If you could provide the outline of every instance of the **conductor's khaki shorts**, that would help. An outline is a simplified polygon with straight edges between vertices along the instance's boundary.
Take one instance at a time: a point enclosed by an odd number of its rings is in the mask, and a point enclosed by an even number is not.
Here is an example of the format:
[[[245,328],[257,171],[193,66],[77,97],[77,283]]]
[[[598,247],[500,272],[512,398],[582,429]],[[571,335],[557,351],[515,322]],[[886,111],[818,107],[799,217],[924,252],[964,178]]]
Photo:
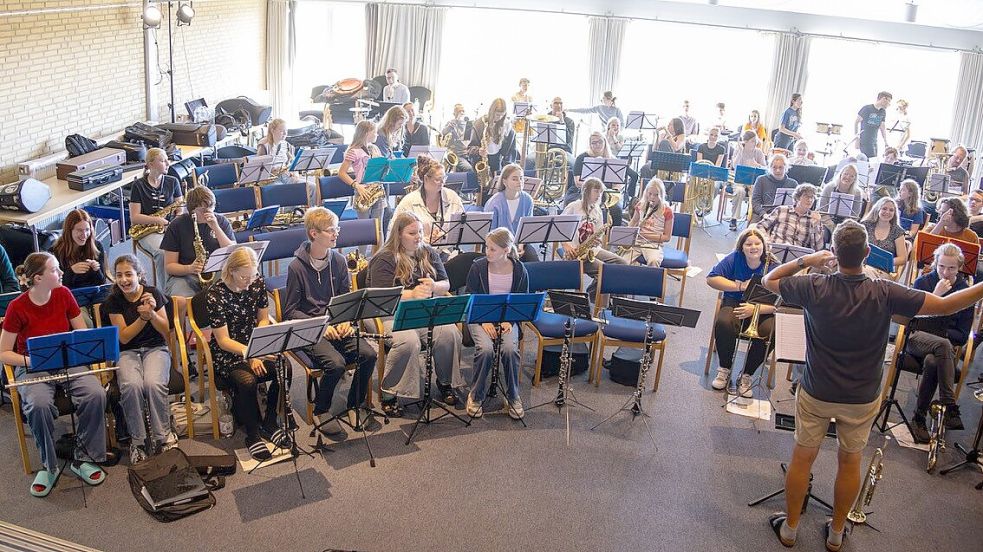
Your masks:
[[[830,420],[835,419],[837,437],[840,449],[849,453],[860,452],[865,448],[871,429],[873,421],[879,411],[880,397],[869,403],[859,404],[835,403],[818,400],[811,396],[800,386],[796,395],[796,419],[795,440],[798,445],[810,448],[818,448],[824,439]]]

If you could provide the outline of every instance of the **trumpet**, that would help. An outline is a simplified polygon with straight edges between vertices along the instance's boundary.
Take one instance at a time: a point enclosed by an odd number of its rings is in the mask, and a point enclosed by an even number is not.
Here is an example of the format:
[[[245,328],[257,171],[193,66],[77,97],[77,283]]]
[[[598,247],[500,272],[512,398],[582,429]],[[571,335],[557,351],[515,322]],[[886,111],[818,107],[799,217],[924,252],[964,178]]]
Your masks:
[[[869,464],[863,484],[858,496],[852,508],[847,515],[847,519],[856,524],[861,524],[865,523],[867,515],[864,510],[871,502],[875,490],[878,483],[882,478],[883,460],[883,449],[877,448]]]

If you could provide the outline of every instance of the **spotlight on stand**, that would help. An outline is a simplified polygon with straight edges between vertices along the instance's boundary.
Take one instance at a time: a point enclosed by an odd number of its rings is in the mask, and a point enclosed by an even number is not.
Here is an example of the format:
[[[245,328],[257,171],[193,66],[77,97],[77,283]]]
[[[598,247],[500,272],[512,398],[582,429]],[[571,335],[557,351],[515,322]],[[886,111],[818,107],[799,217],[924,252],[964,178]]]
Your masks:
[[[141,17],[145,28],[149,29],[153,28],[155,29],[160,27],[162,22],[163,16],[161,11],[156,4],[151,3],[147,5],[143,12]]]
[[[195,13],[192,2],[180,3],[176,13],[176,17],[178,21],[178,26],[186,25],[190,25]]]
[[[913,1],[906,4],[905,16],[905,20],[910,23],[916,23],[918,5]]]

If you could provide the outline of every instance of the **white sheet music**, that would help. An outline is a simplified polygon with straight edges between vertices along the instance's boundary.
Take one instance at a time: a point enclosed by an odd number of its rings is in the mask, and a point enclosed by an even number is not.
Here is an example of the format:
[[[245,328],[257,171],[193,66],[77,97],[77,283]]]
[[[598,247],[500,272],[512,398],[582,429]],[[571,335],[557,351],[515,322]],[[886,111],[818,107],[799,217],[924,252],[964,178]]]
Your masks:
[[[776,312],[776,335],[775,344],[776,358],[780,361],[799,362],[804,363],[806,356],[806,344],[804,320],[804,314]]]

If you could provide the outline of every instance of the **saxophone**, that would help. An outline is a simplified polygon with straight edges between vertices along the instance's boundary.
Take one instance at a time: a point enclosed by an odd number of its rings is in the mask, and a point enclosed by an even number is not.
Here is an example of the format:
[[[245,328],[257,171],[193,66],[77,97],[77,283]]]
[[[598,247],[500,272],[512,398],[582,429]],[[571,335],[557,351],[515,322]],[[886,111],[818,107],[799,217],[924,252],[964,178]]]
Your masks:
[[[356,249],[349,253],[346,257],[347,266],[350,274],[355,275],[364,270],[368,264],[367,258]]]
[[[352,205],[356,210],[367,211],[380,199],[386,195],[386,191],[384,187],[381,183],[372,183],[366,185],[366,191],[361,196],[356,192],[353,196]]]
[[[473,167],[476,173],[479,187],[483,195],[487,193],[486,191],[491,183],[491,178],[490,169],[488,163],[487,149],[488,143],[488,129],[489,123],[486,119],[485,123],[480,146],[485,152],[477,163]]]
[[[197,217],[196,214],[192,213],[192,221],[195,235],[193,243],[193,246],[195,254],[195,263],[201,262],[202,264],[206,261],[208,254],[204,246],[198,227]],[[202,286],[206,286],[210,284],[214,276],[205,277],[202,273],[198,273],[197,275],[199,282]]]
[[[861,524],[865,523],[867,515],[864,510],[871,502],[875,490],[878,483],[882,478],[883,456],[883,449],[877,448],[869,464],[863,484],[858,496],[854,505],[847,515],[847,519],[856,524]]]
[[[452,133],[448,132],[447,134],[437,136],[437,142],[438,146],[446,149],[446,150],[443,160],[443,164],[447,173],[454,172],[459,162],[459,156],[451,148],[451,144],[453,137]]]
[[[164,232],[164,226],[157,224],[132,224],[128,232],[129,236],[134,240],[138,241],[150,234]],[[151,214],[152,217],[167,217],[176,210],[184,205],[185,202],[183,198],[179,198],[174,202]]]
[[[598,246],[603,236],[614,224],[609,222],[580,242],[581,243],[570,253],[569,258],[572,260],[583,260],[592,263],[595,259],[594,247]]]

